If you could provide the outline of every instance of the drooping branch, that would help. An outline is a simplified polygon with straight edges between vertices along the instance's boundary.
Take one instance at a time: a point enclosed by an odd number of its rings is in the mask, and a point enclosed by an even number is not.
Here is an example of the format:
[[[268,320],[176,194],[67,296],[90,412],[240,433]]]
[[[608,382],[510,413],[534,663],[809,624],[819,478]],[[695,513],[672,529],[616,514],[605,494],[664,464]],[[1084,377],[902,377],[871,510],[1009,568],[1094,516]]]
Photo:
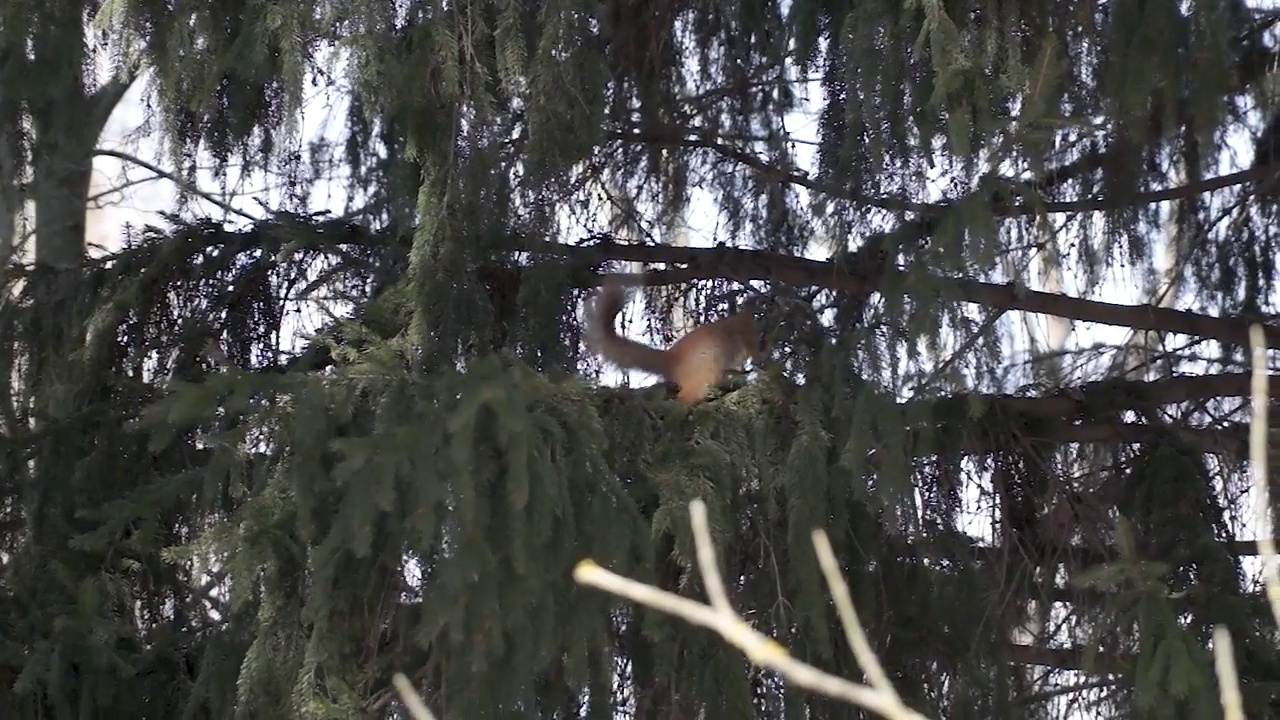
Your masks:
[[[923,455],[931,451],[925,435],[936,437],[957,434],[957,428],[945,418],[965,417],[965,428],[951,447],[962,452],[982,453],[1007,449],[1007,433],[1016,429],[1026,440],[1053,443],[1120,444],[1142,443],[1170,435],[1203,452],[1242,458],[1247,447],[1247,430],[1242,424],[1232,423],[1215,428],[1178,425],[1161,426],[1101,419],[1135,407],[1153,407],[1225,397],[1246,397],[1250,392],[1250,374],[1240,373],[1195,376],[1178,376],[1149,381],[1115,378],[1063,389],[1046,396],[993,395],[968,393],[933,399],[911,400],[898,407],[903,417],[929,417],[939,422],[926,430],[914,429],[908,432],[908,455]],[[1026,419],[1037,418],[1033,432],[1026,429]],[[987,432],[971,431],[987,423]],[[1280,396],[1273,383],[1272,397]]]
[[[1177,376],[1148,381],[1140,381],[1117,378],[1093,382],[1077,387],[1065,388],[1050,395],[1038,397],[1023,397],[1007,395],[958,395],[939,401],[931,400],[909,401],[907,412],[919,412],[909,406],[918,403],[963,403],[967,407],[986,407],[989,412],[1028,415],[1054,419],[1086,418],[1139,406],[1151,407],[1223,397],[1244,397],[1250,394],[1251,374],[1242,372],[1191,376]],[[1273,386],[1270,393],[1273,398],[1280,397],[1280,389]]]
[[[1099,198],[1064,202],[1011,204],[1009,194],[980,187],[966,196],[943,203],[917,203],[898,198],[851,195],[849,191],[779,164],[771,163],[745,151],[679,127],[655,128],[646,128],[644,134],[621,132],[614,135],[613,140],[708,149],[777,182],[795,184],[816,192],[891,211],[915,213],[916,217],[903,222],[890,231],[871,236],[849,257],[852,264],[863,268],[864,286],[857,290],[850,306],[860,308],[849,315],[857,317],[870,294],[878,290],[892,264],[890,259],[901,254],[909,258],[926,245],[948,209],[976,200],[986,204],[995,218],[1037,212],[1082,212],[1102,209],[1105,205]],[[1023,186],[1038,196],[1125,160],[1134,147],[1123,140],[1084,153],[1079,157],[1048,170]],[[1267,23],[1259,22],[1239,34],[1234,44],[1241,49],[1230,94],[1245,92],[1271,73],[1278,55],[1258,42]],[[1183,186],[1155,191],[1129,198],[1131,205],[1188,197],[1229,186],[1259,180],[1278,171],[1275,166],[1264,166]],[[1162,138],[1185,126],[1191,114],[1186,99],[1178,102],[1170,115],[1165,106],[1157,104],[1147,119],[1146,137]]]
[[[1149,442],[1171,435],[1202,452],[1230,457],[1243,457],[1247,444],[1247,427],[1232,422],[1220,428],[1182,426],[1160,427],[1148,424],[1111,421],[1083,421],[1078,423],[1049,421],[1036,427],[1035,435],[1026,439],[1042,443],[1072,444],[1121,445]],[[1008,450],[1008,443],[996,434],[980,435],[944,424],[926,430],[930,436],[946,435],[954,431],[962,436],[955,443],[954,447],[961,452],[979,454]],[[923,437],[924,432],[907,432],[905,443],[909,457],[928,454],[930,445]],[[972,423],[966,423],[966,429],[972,430]],[[1012,427],[1016,419],[1008,424]]]
[[[991,395],[968,393],[933,399],[912,400],[898,406],[902,417],[928,417],[938,422],[927,429],[911,428],[908,433],[907,454],[913,456],[928,454],[933,444],[925,439],[959,435],[949,446],[962,452],[981,453],[1007,449],[1007,435],[1015,432],[1025,440],[1051,443],[1126,444],[1146,442],[1171,435],[1202,452],[1242,458],[1247,446],[1246,427],[1235,422],[1216,428],[1171,425],[1163,426],[1101,419],[1138,406],[1147,408],[1226,397],[1244,397],[1250,394],[1251,375],[1243,372],[1200,376],[1178,376],[1149,381],[1115,378],[1063,389],[1046,396]],[[964,429],[959,429],[948,418],[965,417]],[[1038,419],[1033,431],[1026,429],[1026,419]],[[1272,385],[1271,397],[1280,397],[1280,390]],[[972,431],[985,425],[985,432]]]
[[[655,128],[651,126],[640,132],[616,132],[610,138],[614,140],[709,150],[776,181],[793,184],[826,195],[893,212],[909,212],[937,218],[956,204],[957,200],[939,203],[915,202],[901,198],[859,195],[844,187],[823,181],[798,170],[760,157],[693,128],[673,126]],[[1183,198],[1262,179],[1278,172],[1280,168],[1273,165],[1253,168],[1230,174],[1138,194],[1126,199],[1130,204],[1146,204]],[[1050,169],[1027,186],[1038,192],[1046,192],[1112,164],[1129,148],[1111,146],[1085,153],[1079,158]],[[1245,47],[1236,66],[1236,77],[1230,92],[1244,92],[1269,74],[1279,58],[1255,43],[1266,24],[1261,22],[1242,33],[1235,42]],[[990,205],[996,218],[1039,213],[1084,212],[1104,210],[1107,206],[1103,199],[1091,198],[1054,202],[1009,204],[994,196]],[[1146,135],[1161,138],[1182,125],[1181,119],[1189,115],[1185,101],[1175,106],[1172,123],[1164,105],[1155,107],[1147,120]]]
[[[819,179],[797,169],[788,168],[781,163],[763,158],[695,129],[670,126],[662,129],[647,128],[641,133],[616,133],[611,137],[615,140],[689,149],[705,149],[745,166],[765,178],[798,186],[809,190],[869,207],[893,212],[918,213],[929,216],[941,216],[961,202],[956,200],[941,202],[918,202],[896,197],[863,195],[831,182]],[[1280,172],[1280,165],[1265,165],[1223,175],[1135,194],[1126,198],[1126,205],[1144,205],[1184,198],[1265,179]],[[1102,211],[1111,206],[1106,198],[1088,198],[1060,201],[1007,203],[997,195],[990,206],[995,217],[1029,216],[1041,213],[1077,213]]]

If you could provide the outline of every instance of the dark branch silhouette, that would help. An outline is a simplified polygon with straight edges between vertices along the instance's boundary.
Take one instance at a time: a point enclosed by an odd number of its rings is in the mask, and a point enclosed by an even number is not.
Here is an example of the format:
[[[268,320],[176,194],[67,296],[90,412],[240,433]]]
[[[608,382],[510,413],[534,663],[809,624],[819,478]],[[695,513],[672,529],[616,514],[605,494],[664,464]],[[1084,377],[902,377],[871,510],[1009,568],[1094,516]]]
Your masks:
[[[561,257],[585,265],[595,265],[611,260],[622,260],[682,265],[686,267],[650,273],[646,282],[656,285],[725,278],[742,282],[754,280],[861,293],[874,290],[876,268],[807,259],[763,251],[723,248],[700,248],[640,245],[611,242],[577,246],[534,240],[525,245],[530,252]],[[930,289],[952,298],[989,307],[1037,313],[1114,326],[1215,339],[1223,343],[1247,346],[1247,329],[1252,320],[1215,317],[1193,312],[1149,305],[1123,305],[1030,290],[1022,286],[932,275],[923,278]],[[1280,326],[1264,325],[1268,348],[1280,348]],[[883,278],[902,276],[903,270],[883,270]],[[913,270],[918,279],[923,274]]]

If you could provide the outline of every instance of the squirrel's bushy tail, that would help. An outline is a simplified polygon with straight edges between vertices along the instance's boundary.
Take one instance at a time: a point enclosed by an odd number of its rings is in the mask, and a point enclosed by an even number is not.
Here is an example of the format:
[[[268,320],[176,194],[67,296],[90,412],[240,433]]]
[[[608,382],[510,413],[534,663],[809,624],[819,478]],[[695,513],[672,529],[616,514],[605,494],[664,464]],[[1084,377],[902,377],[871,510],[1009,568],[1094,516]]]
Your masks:
[[[585,338],[588,349],[621,368],[641,370],[666,377],[670,376],[670,362],[668,352],[618,335],[615,328],[615,319],[627,301],[627,294],[623,285],[615,280],[609,280],[604,283],[598,292],[593,295],[587,306],[585,320]]]

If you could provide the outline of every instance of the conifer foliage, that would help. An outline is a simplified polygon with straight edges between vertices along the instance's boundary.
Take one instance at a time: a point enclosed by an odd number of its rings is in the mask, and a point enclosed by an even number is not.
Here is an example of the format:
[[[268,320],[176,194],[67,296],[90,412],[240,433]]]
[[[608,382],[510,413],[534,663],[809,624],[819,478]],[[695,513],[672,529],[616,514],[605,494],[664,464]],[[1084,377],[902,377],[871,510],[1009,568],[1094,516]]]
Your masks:
[[[286,212],[242,230],[191,217],[131,235],[125,249],[75,267],[11,264],[1,316],[0,706],[13,717],[401,717],[390,677],[404,671],[441,718],[854,718],[860,711],[788,687],[706,633],[574,584],[570,571],[581,558],[679,593],[701,596],[685,508],[704,499],[734,604],[798,658],[858,678],[808,538],[815,527],[828,532],[873,645],[907,705],[930,717],[1218,717],[1210,639],[1217,624],[1232,632],[1249,717],[1269,717],[1280,672],[1276,630],[1250,576],[1242,399],[1248,392],[1245,322],[1274,314],[1277,241],[1271,146],[1277,11],[1234,0],[899,0],[682,3],[671,0],[402,0],[51,3],[22,11],[88,21],[147,74],[156,121],[182,172],[193,173],[198,150],[225,164],[286,165],[311,70],[350,90],[345,162],[358,211],[336,220]],[[668,387],[610,386],[580,346],[582,298],[625,261],[651,265],[645,328],[669,341],[673,307],[701,322],[763,296],[770,352],[762,367],[691,408],[673,402]],[[0,11],[0,110],[5,118],[49,116],[24,69],[31,23],[9,8]],[[1024,316],[1133,330],[1106,348],[1026,340]],[[38,174],[59,127],[37,124],[0,134]],[[314,300],[341,314],[304,329],[298,307]],[[687,223],[710,229],[712,248],[680,241]]]

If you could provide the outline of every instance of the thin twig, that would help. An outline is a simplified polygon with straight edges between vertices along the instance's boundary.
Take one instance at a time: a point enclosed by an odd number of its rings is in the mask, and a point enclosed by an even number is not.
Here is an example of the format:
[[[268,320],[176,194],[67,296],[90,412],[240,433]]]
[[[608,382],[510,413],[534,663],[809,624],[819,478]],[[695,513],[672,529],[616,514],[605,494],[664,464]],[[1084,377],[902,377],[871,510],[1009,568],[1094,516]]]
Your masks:
[[[93,151],[93,155],[110,157],[136,165],[154,174],[156,178],[168,180],[182,190],[190,194],[213,204],[227,213],[237,215],[253,223],[259,222],[263,219],[239,209],[203,190],[175,173],[167,171],[156,165],[134,155],[118,150],[100,147]]]

